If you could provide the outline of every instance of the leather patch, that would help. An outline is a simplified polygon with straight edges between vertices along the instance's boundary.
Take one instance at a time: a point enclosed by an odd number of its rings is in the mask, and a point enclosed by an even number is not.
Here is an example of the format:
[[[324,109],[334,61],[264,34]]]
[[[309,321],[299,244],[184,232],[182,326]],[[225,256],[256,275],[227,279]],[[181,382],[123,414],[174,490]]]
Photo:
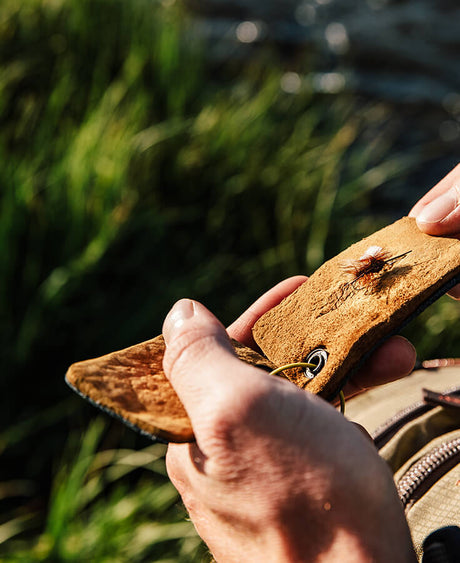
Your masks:
[[[274,363],[279,365],[305,360],[314,349],[324,349],[328,355],[327,363],[316,377],[308,378],[302,370],[293,370],[288,374],[295,384],[312,392],[330,398],[342,387],[347,377],[382,340],[393,333],[450,287],[449,283],[460,275],[460,240],[426,235],[418,229],[415,219],[406,217],[353,245],[337,256],[325,263],[298,289],[257,321],[253,330],[255,340],[265,355]],[[349,288],[350,276],[342,266],[358,260],[372,247],[379,247],[392,256],[398,256],[411,251],[390,268],[376,273],[368,283]]]
[[[150,340],[97,358],[75,363],[71,365],[66,375],[66,380],[70,387],[92,403],[144,434],[155,436],[167,441],[180,442],[189,442],[194,440],[193,430],[187,414],[179,398],[170,384],[163,371],[162,362],[165,349],[165,344],[162,335]],[[233,340],[235,352],[241,360],[260,368],[271,371],[276,368],[273,364],[252,350]]]

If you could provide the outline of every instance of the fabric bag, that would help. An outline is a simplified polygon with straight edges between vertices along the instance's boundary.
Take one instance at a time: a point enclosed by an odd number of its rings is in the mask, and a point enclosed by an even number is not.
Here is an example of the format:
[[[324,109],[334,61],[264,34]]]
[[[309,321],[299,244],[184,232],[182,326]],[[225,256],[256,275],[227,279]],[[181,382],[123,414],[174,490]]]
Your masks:
[[[449,563],[460,561],[460,365],[436,369],[421,369],[402,379],[368,391],[348,401],[346,405],[346,417],[364,426],[371,435],[380,454],[387,462],[393,472],[398,493],[404,506],[418,560],[427,563],[439,561]]]

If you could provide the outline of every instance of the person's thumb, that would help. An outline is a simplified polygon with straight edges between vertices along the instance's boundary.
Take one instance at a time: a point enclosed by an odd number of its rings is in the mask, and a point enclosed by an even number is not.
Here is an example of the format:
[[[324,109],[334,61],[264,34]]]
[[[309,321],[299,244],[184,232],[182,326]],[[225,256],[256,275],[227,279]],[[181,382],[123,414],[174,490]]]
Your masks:
[[[223,326],[212,313],[199,303],[188,299],[183,299],[176,303],[166,318],[163,327],[163,331],[166,347],[163,363],[165,373],[182,402],[190,418],[197,439],[203,426],[209,427],[212,422],[210,418],[216,413],[223,413],[227,402],[241,394],[251,372],[261,371],[239,360],[234,351],[229,338]]]
[[[431,235],[440,236],[452,236],[456,237],[460,236],[460,164],[459,164],[415,204],[409,214],[410,217],[415,217],[418,225],[421,231]]]
[[[460,186],[454,184],[450,189],[428,204],[423,208],[416,218],[419,227],[424,233],[435,235],[458,235],[460,231]]]

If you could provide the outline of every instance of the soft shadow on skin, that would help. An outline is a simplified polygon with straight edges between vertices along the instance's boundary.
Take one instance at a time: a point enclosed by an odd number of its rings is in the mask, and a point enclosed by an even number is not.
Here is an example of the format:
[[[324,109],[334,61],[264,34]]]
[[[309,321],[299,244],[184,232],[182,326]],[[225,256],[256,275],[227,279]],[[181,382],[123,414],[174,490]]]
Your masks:
[[[188,444],[188,449],[190,457],[195,467],[199,473],[204,474],[206,473],[205,468],[206,463],[208,458],[201,450],[196,442],[191,442],[193,443]]]

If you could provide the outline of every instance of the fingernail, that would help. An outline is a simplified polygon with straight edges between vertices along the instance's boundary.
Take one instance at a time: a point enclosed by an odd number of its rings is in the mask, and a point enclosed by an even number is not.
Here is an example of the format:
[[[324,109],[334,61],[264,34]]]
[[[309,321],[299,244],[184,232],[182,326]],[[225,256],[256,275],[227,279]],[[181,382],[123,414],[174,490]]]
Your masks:
[[[163,326],[163,334],[166,344],[173,336],[175,331],[182,327],[185,321],[191,318],[195,315],[195,311],[194,302],[189,299],[181,299],[172,307],[165,320]]]
[[[447,217],[450,213],[454,211],[458,204],[458,194],[456,188],[454,187],[425,206],[417,217],[417,223],[436,223],[441,221]]]

